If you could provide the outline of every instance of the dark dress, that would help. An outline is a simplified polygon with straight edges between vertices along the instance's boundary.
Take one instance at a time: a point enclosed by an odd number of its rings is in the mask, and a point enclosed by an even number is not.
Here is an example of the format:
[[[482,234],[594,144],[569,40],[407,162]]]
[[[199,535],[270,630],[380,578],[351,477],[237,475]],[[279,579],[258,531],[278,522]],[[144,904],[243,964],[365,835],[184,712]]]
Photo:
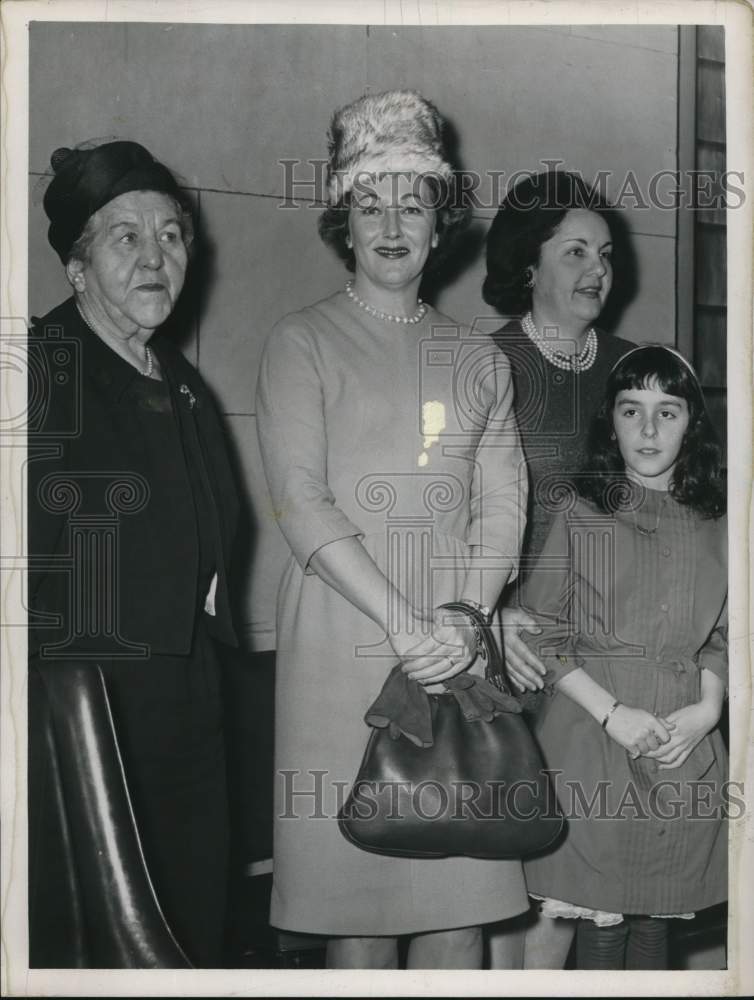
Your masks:
[[[30,387],[28,516],[30,655],[30,859],[30,964],[48,964],[50,952],[44,901],[51,897],[44,864],[45,807],[43,754],[36,754],[36,733],[45,709],[44,686],[34,668],[39,660],[95,660],[104,675],[132,802],[149,872],[166,919],[191,961],[201,966],[219,963],[225,910],[228,840],[227,800],[219,666],[213,640],[236,644],[228,599],[228,570],[238,511],[237,496],[220,421],[200,376],[172,345],[156,336],[149,342],[162,367],[163,381],[145,378],[88,330],[71,299],[35,323],[30,339]],[[205,612],[205,600],[215,573],[214,614]]]
[[[661,717],[699,700],[701,671],[707,668],[727,683],[727,518],[703,519],[665,493],[648,490],[639,510],[606,515],[579,498],[570,511],[558,514],[537,566],[522,589],[523,606],[544,626],[542,637],[523,636],[542,658],[554,682],[578,666],[623,704],[644,709]],[[530,893],[610,913],[656,915],[682,914],[716,904],[727,898],[727,835],[723,804],[728,757],[718,729],[705,736],[680,767],[660,771],[650,757],[633,760],[584,709],[556,689],[537,717],[535,728],[568,822],[566,834],[555,849],[524,863]],[[642,535],[636,524],[651,531]]]
[[[519,581],[523,581],[543,546],[562,495],[562,484],[574,478],[583,466],[589,426],[604,396],[607,378],[613,365],[636,344],[598,331],[598,351],[593,365],[586,371],[577,374],[558,368],[545,359],[523,330],[519,319],[512,319],[493,335],[494,340],[510,361],[515,394],[515,410],[529,473],[529,494],[526,531],[523,544]]]

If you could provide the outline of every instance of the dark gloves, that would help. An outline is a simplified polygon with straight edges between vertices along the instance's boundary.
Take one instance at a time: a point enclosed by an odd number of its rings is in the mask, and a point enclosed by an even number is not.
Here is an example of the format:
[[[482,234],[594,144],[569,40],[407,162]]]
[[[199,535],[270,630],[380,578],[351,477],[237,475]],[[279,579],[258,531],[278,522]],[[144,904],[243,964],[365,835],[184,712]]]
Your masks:
[[[415,681],[409,679],[398,664],[393,668],[377,698],[367,711],[365,718],[366,723],[376,728],[384,728],[389,726],[391,735],[395,740],[402,734],[418,747],[428,747],[433,746],[431,708],[430,701],[424,689]]]
[[[445,686],[457,700],[466,721],[491,721],[495,715],[501,712],[520,713],[522,708],[516,698],[500,690],[484,678],[464,672],[444,682]]]
[[[432,704],[430,698],[423,687],[407,677],[398,664],[390,673],[380,693],[365,715],[366,723],[376,728],[389,728],[391,737],[397,740],[401,734],[419,747],[429,747],[433,745],[432,728]],[[445,686],[457,701],[466,721],[491,721],[499,712],[520,713],[521,707],[517,699],[499,690],[484,678],[464,672],[444,682]]]

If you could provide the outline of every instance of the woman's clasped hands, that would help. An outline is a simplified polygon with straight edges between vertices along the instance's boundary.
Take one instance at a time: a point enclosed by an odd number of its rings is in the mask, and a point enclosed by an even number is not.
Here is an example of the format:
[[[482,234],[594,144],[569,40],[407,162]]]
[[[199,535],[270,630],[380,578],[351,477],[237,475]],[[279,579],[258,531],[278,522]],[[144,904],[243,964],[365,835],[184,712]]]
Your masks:
[[[405,625],[391,633],[390,642],[396,654],[402,662],[402,669],[409,678],[423,685],[435,684],[449,679],[468,669],[475,660],[477,653],[477,640],[475,631],[469,619],[461,612],[451,612],[442,607],[434,610],[431,620],[413,608]]]

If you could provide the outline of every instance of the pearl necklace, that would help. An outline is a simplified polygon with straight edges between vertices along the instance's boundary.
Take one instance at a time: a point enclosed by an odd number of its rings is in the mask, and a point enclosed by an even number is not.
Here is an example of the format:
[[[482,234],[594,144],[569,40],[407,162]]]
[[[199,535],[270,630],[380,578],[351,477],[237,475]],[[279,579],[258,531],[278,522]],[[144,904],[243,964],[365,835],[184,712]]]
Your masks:
[[[598,346],[597,336],[594,328],[589,328],[584,347],[578,355],[569,356],[553,347],[551,341],[546,340],[539,332],[533,321],[530,311],[521,320],[522,330],[535,345],[543,356],[547,360],[557,368],[577,373],[585,371],[592,367],[596,359]]]
[[[137,370],[142,376],[151,377],[154,369],[154,356],[148,344],[145,348],[146,368],[143,370],[137,367]],[[95,336],[99,336],[94,328],[85,315],[82,309],[77,304],[78,312],[85,324]]]
[[[418,299],[418,308],[416,313],[410,317],[393,315],[379,310],[367,304],[357,296],[353,289],[354,280],[349,280],[346,284],[345,290],[348,297],[358,306],[372,316],[381,321],[403,324],[417,324],[424,318],[427,312],[427,305],[420,299]]]
[[[145,346],[145,353],[147,364],[145,370],[138,369],[140,374],[147,377],[151,377],[154,369],[154,356],[149,346]]]

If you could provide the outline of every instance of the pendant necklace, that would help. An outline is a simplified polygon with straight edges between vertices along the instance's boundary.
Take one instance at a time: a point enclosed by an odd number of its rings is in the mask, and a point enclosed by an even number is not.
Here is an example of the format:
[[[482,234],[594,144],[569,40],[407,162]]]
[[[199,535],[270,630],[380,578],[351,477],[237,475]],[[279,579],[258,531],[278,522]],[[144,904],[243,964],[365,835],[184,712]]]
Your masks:
[[[650,528],[646,528],[638,523],[637,515],[635,507],[632,511],[635,527],[638,533],[646,537],[654,535],[657,533],[664,512],[667,504],[667,495],[659,502],[659,507],[654,526]]]

